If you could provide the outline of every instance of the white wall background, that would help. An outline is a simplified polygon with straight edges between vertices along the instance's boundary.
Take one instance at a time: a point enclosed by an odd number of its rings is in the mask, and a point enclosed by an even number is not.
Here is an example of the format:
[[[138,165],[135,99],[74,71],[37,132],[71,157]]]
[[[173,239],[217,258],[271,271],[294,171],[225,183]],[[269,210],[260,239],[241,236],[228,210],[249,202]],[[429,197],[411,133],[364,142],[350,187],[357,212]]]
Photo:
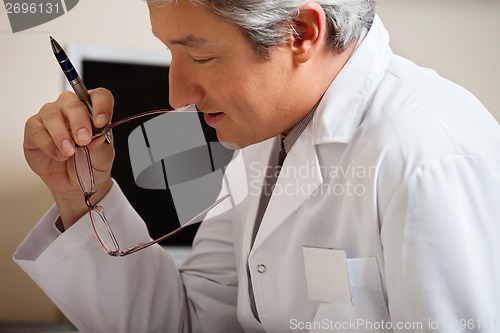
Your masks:
[[[56,99],[63,88],[64,79],[51,51],[49,40],[49,34],[62,42],[130,48],[145,50],[162,50],[163,46],[152,36],[146,5],[142,0],[82,0],[71,12],[55,20],[21,33],[12,34],[6,13],[0,8],[0,248],[0,319],[56,320],[61,318],[56,309],[43,293],[37,288],[11,260],[12,253],[52,201],[49,193],[25,163],[22,151],[23,130],[25,121],[46,102]],[[379,0],[379,13],[391,35],[391,43],[395,52],[407,57],[419,64],[436,69],[439,73],[468,88],[486,105],[496,118],[500,120],[500,93],[498,79],[500,75],[500,0]]]

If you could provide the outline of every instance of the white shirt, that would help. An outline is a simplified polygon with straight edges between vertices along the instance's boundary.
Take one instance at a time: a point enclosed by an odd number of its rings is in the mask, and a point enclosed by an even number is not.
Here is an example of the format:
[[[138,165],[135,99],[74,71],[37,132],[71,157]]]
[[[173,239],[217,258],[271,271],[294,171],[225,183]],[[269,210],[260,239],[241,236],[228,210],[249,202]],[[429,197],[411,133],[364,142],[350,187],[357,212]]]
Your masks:
[[[13,258],[82,332],[286,332],[334,330],[340,332],[406,331],[411,331],[454,332],[465,319],[472,331],[493,332],[500,324],[500,254],[498,238],[500,229],[500,127],[488,112],[471,94],[428,69],[424,69],[390,52],[388,34],[377,16],[372,28],[327,91],[310,122],[288,154],[252,248],[251,237],[267,160],[280,149],[275,138],[243,149],[245,168],[229,187],[238,188],[238,182],[247,182],[249,193],[243,202],[222,216],[203,222],[197,234],[191,255],[178,271],[166,251],[156,246],[122,259],[108,257],[98,245],[86,216],[61,235],[53,226],[59,211],[52,207],[19,247]],[[101,202],[111,223],[131,242],[148,232],[115,183],[109,194]],[[255,319],[250,308],[247,269],[249,267],[260,323]],[[326,283],[319,286],[311,282],[316,277],[326,277]],[[343,253],[346,258],[337,262],[325,258],[338,258]],[[345,294],[352,295],[352,304],[346,304]],[[338,286],[343,295],[331,293]],[[326,300],[313,300],[322,295]]]

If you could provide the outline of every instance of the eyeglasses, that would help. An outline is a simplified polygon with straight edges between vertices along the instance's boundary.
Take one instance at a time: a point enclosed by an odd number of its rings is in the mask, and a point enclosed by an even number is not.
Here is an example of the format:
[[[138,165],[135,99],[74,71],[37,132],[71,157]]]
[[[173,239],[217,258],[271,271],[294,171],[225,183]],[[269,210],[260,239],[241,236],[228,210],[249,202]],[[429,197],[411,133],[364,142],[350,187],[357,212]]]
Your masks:
[[[188,226],[197,222],[213,208],[230,196],[229,194],[225,194],[205,209],[176,229],[159,238],[130,247],[124,249],[120,247],[119,243],[104,213],[104,208],[99,205],[93,205],[89,199],[97,192],[93,171],[93,168],[90,154],[87,146],[77,146],[73,159],[77,178],[85,199],[92,228],[102,248],[111,256],[119,257],[128,255],[151,246],[168,238],[176,234]],[[108,136],[111,129],[117,126],[139,118],[173,112],[198,112],[187,107],[186,108],[174,110],[155,110],[142,113],[122,119],[96,131],[93,134],[93,139],[103,135]]]

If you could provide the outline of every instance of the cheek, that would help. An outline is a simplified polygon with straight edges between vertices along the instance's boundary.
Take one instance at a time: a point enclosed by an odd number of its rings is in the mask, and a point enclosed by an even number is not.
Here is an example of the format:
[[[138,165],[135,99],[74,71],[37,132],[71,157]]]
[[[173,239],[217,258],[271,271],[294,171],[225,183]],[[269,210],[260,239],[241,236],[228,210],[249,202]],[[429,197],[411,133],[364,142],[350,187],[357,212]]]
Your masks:
[[[274,109],[282,103],[286,84],[280,81],[283,78],[267,74],[257,75],[254,73],[248,73],[247,77],[241,77],[234,80],[230,88],[232,93],[230,97],[234,98],[235,102],[239,102],[251,109],[262,110]]]
[[[244,79],[235,80],[233,84],[226,90],[224,97],[229,101],[228,105],[233,109],[227,111],[233,114],[233,120],[238,127],[246,127],[245,131],[252,135],[261,137],[265,134],[270,136],[277,131],[276,126],[280,127],[280,114],[284,114],[286,94],[283,88],[285,84],[281,85],[275,80],[271,80],[269,76],[258,76],[250,75]]]
[[[245,141],[249,140],[254,143],[258,140],[264,140],[282,132],[283,116],[289,108],[289,93],[287,81],[288,77],[286,67],[278,62],[259,63],[246,63],[245,67],[235,68],[214,73],[205,83],[208,100],[228,114],[232,125],[224,130],[230,131],[232,136],[239,136]]]

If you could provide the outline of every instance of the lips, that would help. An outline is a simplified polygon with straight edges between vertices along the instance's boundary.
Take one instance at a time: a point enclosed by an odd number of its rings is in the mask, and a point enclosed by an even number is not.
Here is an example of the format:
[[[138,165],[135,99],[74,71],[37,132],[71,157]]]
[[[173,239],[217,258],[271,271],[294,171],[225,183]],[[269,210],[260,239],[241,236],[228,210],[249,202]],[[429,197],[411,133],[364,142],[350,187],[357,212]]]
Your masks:
[[[215,127],[217,123],[221,121],[224,117],[224,113],[222,112],[216,112],[212,113],[205,113],[204,116],[205,121],[209,126],[214,127]]]

